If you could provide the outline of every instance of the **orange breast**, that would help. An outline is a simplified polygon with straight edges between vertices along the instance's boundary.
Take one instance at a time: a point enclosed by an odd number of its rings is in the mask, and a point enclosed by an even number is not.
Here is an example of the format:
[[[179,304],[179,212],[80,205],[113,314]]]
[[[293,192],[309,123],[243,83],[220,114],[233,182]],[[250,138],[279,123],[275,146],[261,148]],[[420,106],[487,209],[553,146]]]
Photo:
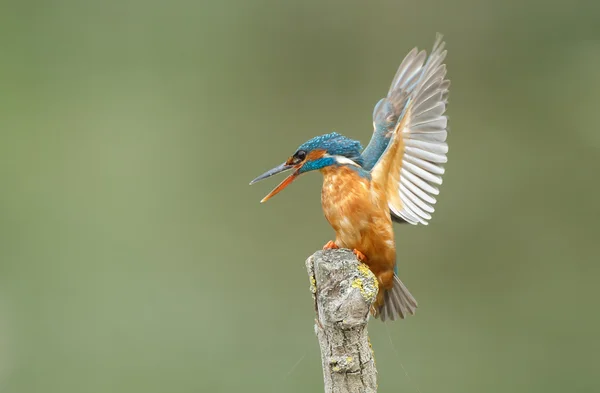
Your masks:
[[[374,274],[378,277],[385,288],[391,287],[395,262],[395,247],[392,223],[387,202],[385,190],[359,175],[356,171],[344,166],[330,166],[321,170],[324,176],[324,181],[322,191],[322,205],[325,216],[336,233],[336,243],[339,247],[359,250],[367,257],[366,263]]]

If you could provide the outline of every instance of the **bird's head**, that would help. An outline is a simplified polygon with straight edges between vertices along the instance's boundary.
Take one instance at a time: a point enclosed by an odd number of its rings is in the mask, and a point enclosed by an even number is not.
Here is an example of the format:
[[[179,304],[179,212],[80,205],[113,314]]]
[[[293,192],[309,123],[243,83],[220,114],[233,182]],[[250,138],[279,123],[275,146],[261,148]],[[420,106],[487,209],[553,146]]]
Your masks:
[[[332,133],[319,136],[313,138],[299,146],[295,153],[291,156],[282,164],[266,172],[250,182],[250,185],[279,173],[290,170],[295,170],[265,197],[261,201],[261,203],[266,201],[278,193],[294,181],[300,174],[334,165],[342,165],[346,164],[359,165],[361,164],[360,154],[362,149],[360,142],[345,137],[337,133]]]

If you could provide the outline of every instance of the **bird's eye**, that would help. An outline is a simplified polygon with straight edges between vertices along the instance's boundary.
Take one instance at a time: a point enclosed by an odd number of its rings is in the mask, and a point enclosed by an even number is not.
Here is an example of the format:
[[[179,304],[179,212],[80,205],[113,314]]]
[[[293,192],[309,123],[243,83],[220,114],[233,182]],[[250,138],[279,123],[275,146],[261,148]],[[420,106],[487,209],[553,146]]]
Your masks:
[[[306,152],[302,150],[300,150],[296,152],[295,156],[299,161],[303,161],[306,157]]]

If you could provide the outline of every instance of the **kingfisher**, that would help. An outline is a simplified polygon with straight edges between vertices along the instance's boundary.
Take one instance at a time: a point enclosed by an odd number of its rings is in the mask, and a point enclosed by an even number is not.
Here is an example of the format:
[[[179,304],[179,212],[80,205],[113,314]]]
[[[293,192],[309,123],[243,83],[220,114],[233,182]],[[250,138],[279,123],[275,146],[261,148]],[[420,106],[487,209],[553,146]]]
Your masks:
[[[412,49],[401,62],[386,97],[377,102],[373,112],[373,133],[367,147],[363,150],[361,143],[334,132],[315,137],[300,145],[285,162],[257,177],[251,184],[285,171],[293,172],[261,200],[261,204],[273,197],[304,173],[319,170],[323,176],[321,199],[324,215],[335,232],[335,240],[330,240],[322,249],[348,248],[352,250],[360,262],[365,263],[378,280],[379,291],[370,313],[383,321],[406,317],[415,313],[418,303],[398,277],[393,222],[426,225],[432,217],[447,160],[447,120],[446,111],[450,82],[446,77],[447,70],[444,61],[447,53],[442,35],[438,33],[429,57],[424,50]]]

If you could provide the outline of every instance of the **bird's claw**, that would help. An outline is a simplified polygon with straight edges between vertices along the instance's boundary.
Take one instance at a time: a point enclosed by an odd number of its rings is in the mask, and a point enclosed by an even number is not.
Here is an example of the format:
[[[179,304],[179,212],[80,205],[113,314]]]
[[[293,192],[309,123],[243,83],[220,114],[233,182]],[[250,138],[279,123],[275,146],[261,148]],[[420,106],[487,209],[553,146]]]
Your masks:
[[[335,249],[339,249],[339,246],[336,245],[335,242],[330,240],[328,243],[323,246],[323,250]]]
[[[357,258],[360,262],[365,262],[367,258],[366,257],[363,253],[356,249],[354,249],[353,252],[353,254],[355,254]]]

